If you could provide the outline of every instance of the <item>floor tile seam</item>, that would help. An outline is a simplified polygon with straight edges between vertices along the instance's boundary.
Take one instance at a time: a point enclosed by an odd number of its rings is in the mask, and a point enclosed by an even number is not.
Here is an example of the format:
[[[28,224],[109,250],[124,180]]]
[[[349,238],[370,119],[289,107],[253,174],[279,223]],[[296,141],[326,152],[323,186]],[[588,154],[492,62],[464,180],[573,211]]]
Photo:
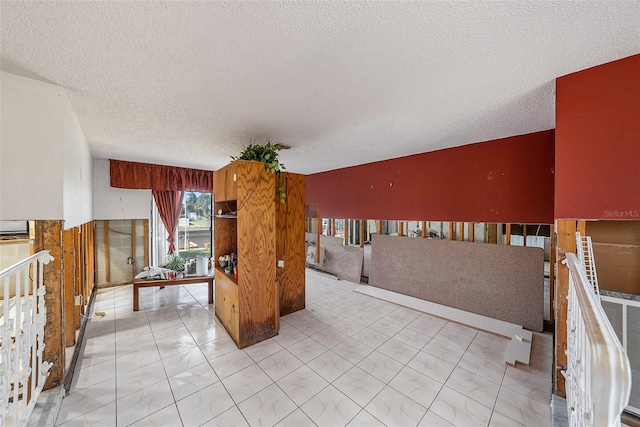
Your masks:
[[[232,376],[240,372],[245,369],[249,368],[245,368],[241,370],[220,380],[220,383],[224,386],[226,391],[229,395],[236,406],[240,405],[243,402],[251,398],[272,385],[277,383],[274,380],[267,375],[267,377],[271,382],[271,383],[261,388],[257,391],[254,392],[240,401],[236,401],[224,382],[224,381],[228,379]]]
[[[463,356],[465,355],[463,354],[458,361],[454,366],[454,367],[449,374],[446,379],[441,385],[440,389],[427,409],[427,411],[423,416],[420,421],[421,422],[424,417],[433,405],[433,404],[437,399],[440,394],[445,387],[458,393],[472,400],[477,403],[481,404],[482,406],[486,407],[486,405],[476,401],[477,400],[471,398],[456,390],[451,388],[452,387],[447,386],[447,383],[456,368],[460,367],[459,368],[464,370],[467,372],[471,372],[458,365]],[[438,382],[439,384],[439,381],[433,378],[426,374],[422,373],[424,375]],[[497,402],[497,396],[496,394],[496,400],[494,401],[494,405],[495,407],[495,402]],[[493,413],[493,408],[487,408],[492,410],[492,415]],[[445,421],[449,422],[450,421],[445,419]],[[434,413],[434,414],[439,416],[438,414]],[[438,358],[438,359],[443,360],[443,359]],[[498,393],[499,395],[499,391],[498,389]],[[438,356],[433,356],[436,357]]]
[[[289,395],[275,382],[274,383],[283,393],[294,405],[296,408],[277,421],[274,425],[276,425],[286,418],[294,412],[299,409],[304,413],[304,412],[301,407],[297,405]],[[307,414],[305,413],[310,420],[312,418]],[[313,397],[308,400],[307,401],[307,402],[313,398]],[[327,384],[327,386],[325,388],[329,386],[329,384]],[[251,424],[247,422],[249,425]],[[241,411],[240,411],[241,413],[243,412]]]
[[[84,355],[85,349],[86,351],[86,346],[87,342],[85,338],[81,344],[81,348],[80,346],[81,352],[79,357],[80,361]],[[98,350],[103,348],[103,347],[107,348],[108,347],[112,347],[114,346],[110,344],[106,344],[94,348],[91,350]],[[115,349],[114,347],[114,351],[115,353]]]
[[[508,376],[509,368],[505,370],[505,377],[517,382],[529,382],[537,384],[548,385],[552,386],[553,382],[552,379],[547,380],[542,378],[542,376],[536,373],[532,373],[525,371],[521,371],[514,367],[513,368],[519,372],[522,372],[527,375],[529,379],[526,381],[524,381]],[[529,365],[524,365],[527,366]]]
[[[425,351],[424,350],[429,343],[427,343],[420,351],[420,352],[424,352],[430,355],[446,362],[450,364],[454,364],[454,371],[456,366],[457,368],[460,361],[464,356],[464,354],[468,351],[470,351],[469,348],[471,345],[471,343],[466,346],[468,347],[464,348],[457,346],[453,346],[464,351],[462,355],[458,359],[456,363],[453,363]],[[445,342],[441,340],[437,340],[446,344],[450,344],[447,342]],[[437,337],[433,337],[434,340]],[[471,352],[474,354],[476,353]]]
[[[386,387],[389,387],[400,394],[404,397],[408,397],[405,394],[396,389],[388,383],[387,383],[363,408],[366,412],[366,405],[367,407],[379,394],[383,392]],[[409,398],[411,401],[419,405],[420,407],[425,408],[425,412],[416,425],[418,425],[422,419],[426,414],[436,398],[434,397],[433,401],[429,404],[429,408],[411,398]],[[372,416],[383,424],[386,425],[383,421],[376,417],[369,411],[367,411]]]
[[[524,423],[524,424],[519,421],[514,420],[509,416],[499,411],[494,409],[492,413],[491,419],[492,417],[493,419],[493,414],[496,413],[497,413],[506,418],[513,421],[513,422],[518,424],[519,425],[526,426],[526,423]],[[496,403],[497,405],[497,400]]]
[[[495,396],[494,401],[491,407],[486,405],[486,404],[479,401],[473,397],[468,395],[461,391],[454,388],[450,385],[447,384],[448,381],[443,385],[457,392],[479,404],[491,410],[492,412],[493,413],[497,400],[500,390],[501,385],[498,387],[498,391]],[[474,374],[475,376],[479,376],[480,375]],[[468,373],[470,371],[464,370]],[[494,382],[492,382],[492,384],[497,384]],[[461,367],[460,367],[460,369],[465,369]],[[455,367],[458,368],[458,366]]]
[[[246,424],[250,426],[251,425],[248,420],[244,413],[241,410],[238,405],[240,404],[238,403],[236,403],[232,396],[227,387],[223,381],[223,379],[218,376],[217,373],[216,374],[214,369],[214,375],[215,373],[218,378],[218,380],[231,400],[238,411],[242,416],[246,423]],[[202,424],[201,425],[205,424],[225,412],[227,411],[223,411],[222,413],[217,415],[211,419],[206,421]],[[258,393],[254,393],[246,399],[245,400],[249,399],[249,398],[254,396],[254,395]],[[230,376],[236,374],[234,373],[224,378],[229,378]],[[286,396],[288,397],[289,396],[285,393]],[[230,408],[226,410],[229,411],[227,410],[232,409]],[[214,368],[212,367],[211,367],[212,369]]]
[[[434,403],[436,402],[442,391],[445,387],[445,384],[443,383],[440,388],[440,389],[436,395],[427,409],[427,410],[423,416],[418,423],[418,425],[419,425],[430,410]],[[450,421],[446,419],[434,412],[434,414],[448,422]]]
[[[171,403],[147,415],[143,417],[130,422],[126,421],[124,425],[129,426],[138,422],[144,420],[161,411],[172,405],[172,404],[175,405],[175,401]],[[117,420],[117,409],[116,412],[116,426],[118,425]],[[180,416],[179,410],[178,412],[179,416]],[[177,406],[176,404],[176,408],[177,410]],[[182,423],[182,418],[181,421]]]
[[[153,347],[155,347],[156,351],[158,351],[158,355],[159,355],[159,351],[157,349],[157,344],[153,343],[142,346],[136,350],[131,351],[123,354],[117,355],[118,347],[118,345],[117,340],[114,345],[114,350],[116,353],[116,359],[132,355],[134,353],[140,353],[148,351]]]
[[[160,331],[164,331],[166,329],[170,329],[168,328],[164,328],[162,329],[154,332],[152,329],[152,332],[153,336],[156,346],[168,340],[163,340],[158,338],[157,335],[160,335]],[[184,326],[189,335],[193,340],[195,342],[196,342],[194,337],[192,336],[191,332],[187,326],[182,321],[182,326]],[[179,330],[180,326],[179,325],[178,328],[174,328]]]
[[[127,397],[139,391],[156,385],[160,383],[164,380],[168,380],[168,376],[167,378],[165,374],[165,377],[159,380],[147,385],[147,386],[141,389],[136,390],[132,392],[124,394],[121,396],[118,395],[118,391],[117,382],[116,385],[116,400]],[[170,387],[170,382],[169,385]]]
[[[511,392],[517,393],[519,395],[528,399],[529,400],[539,403],[543,405],[550,405],[552,396],[551,390],[548,394],[549,400],[548,402],[543,402],[526,394],[521,390],[513,390],[515,389],[505,385],[501,385],[501,389],[503,388]],[[530,392],[536,391],[534,390],[530,390]]]
[[[102,408],[115,402],[116,406],[116,411],[114,415],[117,418],[117,399],[116,399],[102,405],[93,409],[90,411],[80,414],[79,415],[72,418],[69,418],[64,421],[64,423],[58,424],[56,419],[54,423],[54,426],[59,427],[57,426],[63,427],[63,426],[71,421],[76,420]],[[64,403],[64,399],[63,397],[63,401]]]
[[[473,340],[468,344],[464,347],[460,346],[462,345],[454,344],[457,342],[453,340],[446,341],[436,335],[432,338],[435,339],[446,344],[449,344],[456,348],[464,350],[466,352],[471,344],[473,343]]]
[[[77,381],[75,378],[79,371],[75,371],[74,374],[74,379],[72,382],[70,392],[73,392],[81,390],[90,388],[105,381],[108,381],[116,378],[115,371],[113,377],[105,378],[107,379],[104,378],[98,381],[90,383],[90,384],[80,387],[77,386]]]
[[[407,395],[392,385],[390,384],[391,380],[389,383],[385,385],[391,388],[401,394],[406,398],[407,398],[414,402],[423,407],[426,407],[427,411],[428,411],[430,407],[433,403],[435,401],[436,397],[431,402],[428,407],[414,399],[413,397]],[[424,374],[420,373],[421,375],[425,375],[428,378],[437,382],[440,384],[440,389],[439,389],[437,394],[435,395],[437,396],[445,385],[446,384],[441,384],[436,380]],[[410,368],[408,369],[414,369],[412,368],[408,367]]]
[[[80,360],[80,365],[75,367],[77,368],[74,370],[74,375],[75,375],[82,370],[87,368],[94,367],[103,363],[109,362],[115,359],[117,359],[117,356],[113,356],[115,357],[110,357],[110,358],[97,363],[91,363],[87,365],[83,366],[83,360]]]
[[[519,421],[514,420],[510,417],[505,414],[504,414],[497,410],[496,409],[497,404],[499,399],[500,393],[503,388],[504,379],[506,376],[506,368],[505,371],[503,375],[502,380],[499,386],[498,393],[494,402],[494,404],[492,408],[492,413],[489,422],[490,423],[494,413],[496,413],[496,412],[510,420],[511,420],[519,424],[520,424]],[[508,391],[509,389],[505,387]]]
[[[489,425],[491,422],[491,421],[496,413],[503,417],[504,417],[520,426],[525,426],[525,424],[523,424],[518,421],[514,420],[510,417],[494,409],[491,414],[491,416],[489,420]]]
[[[121,375],[128,374],[133,372],[136,370],[140,369],[157,362],[161,362],[162,364],[162,357],[161,359],[160,356],[157,360],[149,361],[148,362],[136,367],[135,369],[126,370],[121,373],[116,375],[116,378]],[[129,354],[120,357],[125,357],[132,353],[129,353]],[[116,364],[116,371],[117,369],[117,362]],[[156,346],[156,350],[157,352],[157,348]],[[158,356],[159,356],[159,352],[158,352]]]
[[[317,425],[313,420],[311,415],[305,412],[305,411],[302,407],[329,387],[332,387],[341,394],[356,405],[361,410],[358,413],[365,408],[361,406],[335,386],[334,386],[332,382],[327,382],[329,383],[302,404],[297,407],[310,419]],[[346,424],[347,425],[357,416],[357,412]]]
[[[486,356],[486,355],[480,352],[477,352],[472,349],[467,348],[466,352],[469,352],[475,355],[494,362],[498,363],[504,363],[504,359],[502,362],[499,362],[496,360]],[[503,359],[505,358],[501,358]]]
[[[348,421],[345,425],[349,425],[363,410],[365,412],[378,421],[384,426],[388,426],[385,423],[363,407],[357,414]],[[373,398],[368,402],[369,404],[373,399]]]
[[[445,318],[441,318],[447,321],[447,323],[444,327],[449,326],[447,329],[463,334],[470,334],[473,329],[474,338],[477,333],[481,331],[481,329],[464,322],[465,321]],[[434,314],[426,313],[430,315],[435,316]]]

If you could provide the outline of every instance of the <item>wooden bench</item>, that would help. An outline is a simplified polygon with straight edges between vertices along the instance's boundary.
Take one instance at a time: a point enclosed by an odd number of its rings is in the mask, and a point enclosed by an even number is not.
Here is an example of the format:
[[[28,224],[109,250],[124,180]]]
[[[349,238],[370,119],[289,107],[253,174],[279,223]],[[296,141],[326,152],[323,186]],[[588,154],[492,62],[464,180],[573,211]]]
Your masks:
[[[152,280],[143,279],[133,280],[133,311],[139,311],[139,288],[144,287],[152,287],[157,286],[161,287],[173,285],[182,285],[200,283],[208,283],[208,303],[213,305],[213,276],[199,276],[191,275],[189,276],[172,279],[150,279]]]

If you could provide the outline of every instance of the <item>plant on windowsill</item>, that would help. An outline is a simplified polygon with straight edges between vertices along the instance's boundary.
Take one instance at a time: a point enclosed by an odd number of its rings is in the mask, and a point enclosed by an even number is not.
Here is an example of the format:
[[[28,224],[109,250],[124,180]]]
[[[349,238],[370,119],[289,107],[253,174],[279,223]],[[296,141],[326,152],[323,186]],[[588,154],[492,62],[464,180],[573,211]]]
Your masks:
[[[280,176],[280,172],[286,169],[284,165],[278,161],[278,153],[282,146],[278,144],[273,144],[267,140],[267,143],[263,145],[250,143],[238,157],[231,156],[232,160],[245,160],[263,162],[267,171],[276,174],[277,181],[276,190],[276,198],[280,200],[280,203],[285,203],[286,195],[286,189],[284,179]]]

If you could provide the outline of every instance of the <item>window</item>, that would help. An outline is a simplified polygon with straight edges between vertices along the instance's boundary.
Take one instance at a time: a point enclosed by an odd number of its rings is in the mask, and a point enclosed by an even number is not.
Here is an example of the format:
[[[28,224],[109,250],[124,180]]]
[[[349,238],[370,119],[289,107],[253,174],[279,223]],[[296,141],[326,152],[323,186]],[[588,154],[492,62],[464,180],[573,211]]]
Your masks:
[[[213,228],[211,215],[212,211],[212,193],[190,192],[185,192],[183,199],[182,207],[176,233],[176,250],[182,258],[193,258],[200,256],[213,257],[213,241],[212,236]],[[151,231],[152,235],[151,249],[152,253],[152,264],[158,266],[162,264],[168,252],[167,233],[158,213],[156,204],[152,201]]]

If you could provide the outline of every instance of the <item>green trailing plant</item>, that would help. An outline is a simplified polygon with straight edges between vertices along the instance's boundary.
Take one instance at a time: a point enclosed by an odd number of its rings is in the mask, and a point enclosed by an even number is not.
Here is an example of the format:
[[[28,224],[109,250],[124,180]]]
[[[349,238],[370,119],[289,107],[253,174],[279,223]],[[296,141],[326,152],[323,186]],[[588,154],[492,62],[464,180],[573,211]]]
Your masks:
[[[280,201],[280,203],[285,203],[286,199],[286,189],[285,182],[280,173],[281,171],[286,169],[284,164],[280,163],[278,159],[279,150],[283,147],[278,144],[273,144],[269,141],[263,145],[253,143],[248,145],[238,157],[231,156],[232,160],[243,160],[256,161],[265,163],[265,169],[270,172],[276,174],[277,183],[276,188],[276,196]]]
[[[185,262],[183,258],[179,256],[177,252],[173,252],[175,253],[168,254],[164,261],[163,267],[176,271],[183,271],[184,269]]]

